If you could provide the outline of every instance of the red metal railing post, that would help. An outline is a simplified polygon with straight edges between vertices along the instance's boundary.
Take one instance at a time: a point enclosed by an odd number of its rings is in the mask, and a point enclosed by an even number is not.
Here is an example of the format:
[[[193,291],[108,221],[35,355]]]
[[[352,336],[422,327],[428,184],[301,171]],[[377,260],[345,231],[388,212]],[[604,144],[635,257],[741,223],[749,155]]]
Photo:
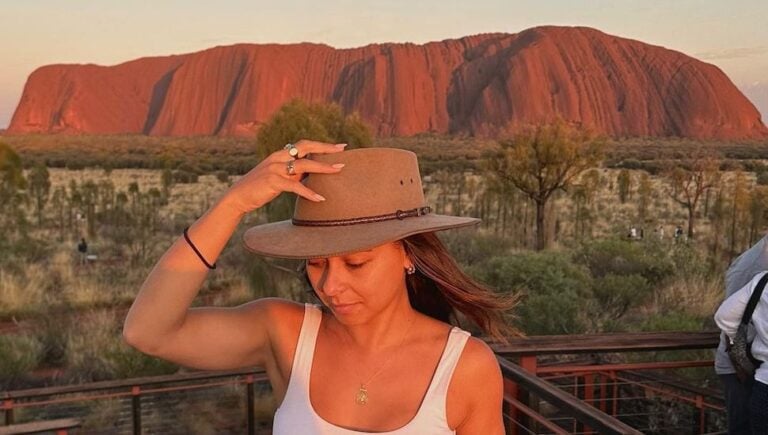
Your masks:
[[[248,418],[247,426],[249,435],[255,435],[255,422],[254,407],[255,403],[254,382],[254,376],[250,374],[246,376],[247,411],[247,420]]]
[[[519,414],[518,409],[507,401],[504,401],[504,411],[511,419],[506,423],[505,432],[508,435],[518,435],[519,433],[518,427],[516,423],[519,419]],[[505,377],[503,382],[505,395],[508,395],[513,398],[518,399],[519,389],[517,383],[510,380]]]
[[[699,429],[695,432],[701,434],[705,433],[706,429],[705,417],[704,408],[704,399],[702,395],[696,395],[695,400],[695,411],[694,415],[695,419],[695,429]]]
[[[600,408],[602,412],[606,412],[607,406],[607,377],[601,374],[599,374],[597,378],[600,383]]]
[[[592,373],[588,373],[583,376],[584,380],[584,396],[583,400],[590,406],[595,406],[594,399],[594,376]],[[584,429],[585,434],[593,434],[592,430],[586,425]]]
[[[615,371],[608,372],[612,382],[612,389],[611,402],[612,400],[611,415],[615,417],[618,413],[618,398],[619,390]]]
[[[14,423],[14,412],[13,399],[7,399],[3,401],[2,409],[3,407],[4,413],[5,425],[10,425]]]
[[[133,435],[140,435],[142,431],[141,422],[141,388],[138,386],[131,386],[132,402],[133,431]]]
[[[538,363],[537,365],[537,355],[524,355],[520,357],[520,366],[525,370],[537,376]],[[529,391],[518,390],[518,395],[517,399],[526,406],[537,411],[538,406],[534,406],[531,400]],[[519,421],[520,425],[528,429],[531,429],[531,421],[526,415],[521,415]]]

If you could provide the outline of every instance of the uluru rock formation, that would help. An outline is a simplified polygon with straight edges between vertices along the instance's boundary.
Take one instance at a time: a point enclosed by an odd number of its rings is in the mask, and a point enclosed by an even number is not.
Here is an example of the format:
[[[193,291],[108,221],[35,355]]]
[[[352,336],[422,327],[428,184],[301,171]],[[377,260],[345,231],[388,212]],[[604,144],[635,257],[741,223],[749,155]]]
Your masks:
[[[424,132],[492,136],[510,125],[543,122],[559,117],[582,123],[611,136],[673,136],[726,139],[767,137],[768,133],[758,111],[719,68],[669,49],[609,35],[591,28],[546,26],[529,29],[516,34],[485,34],[424,44],[375,44],[353,49],[337,49],[321,44],[239,44],[175,56],[144,58],[109,67],[90,65],[52,65],[39,68],[31,74],[7,132],[12,133],[141,133],[153,135],[252,135],[280,106],[291,99],[337,102],[346,112],[358,112],[379,135],[411,135]]]

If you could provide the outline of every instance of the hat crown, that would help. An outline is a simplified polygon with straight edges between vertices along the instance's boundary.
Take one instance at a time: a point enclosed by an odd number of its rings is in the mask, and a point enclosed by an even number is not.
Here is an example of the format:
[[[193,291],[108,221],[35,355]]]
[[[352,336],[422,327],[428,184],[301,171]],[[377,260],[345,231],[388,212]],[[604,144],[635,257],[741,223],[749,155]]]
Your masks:
[[[342,163],[346,166],[337,174],[309,174],[303,182],[310,189],[325,197],[327,201],[315,202],[298,197],[294,211],[294,221],[331,221],[366,218],[387,215],[403,211],[422,208],[426,205],[416,155],[409,151],[390,148],[365,148],[345,151],[340,153],[311,155],[311,159],[327,163]]]

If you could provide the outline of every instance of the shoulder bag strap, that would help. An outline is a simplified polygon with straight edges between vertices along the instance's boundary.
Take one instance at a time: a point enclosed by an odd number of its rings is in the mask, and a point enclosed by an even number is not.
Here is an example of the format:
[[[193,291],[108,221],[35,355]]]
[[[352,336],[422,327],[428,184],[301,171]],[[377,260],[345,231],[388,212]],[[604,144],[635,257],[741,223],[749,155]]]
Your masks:
[[[753,313],[766,285],[768,282],[768,272],[765,272],[761,278],[758,282],[750,298],[748,303],[742,316],[741,323],[743,325],[747,325],[751,320]]]

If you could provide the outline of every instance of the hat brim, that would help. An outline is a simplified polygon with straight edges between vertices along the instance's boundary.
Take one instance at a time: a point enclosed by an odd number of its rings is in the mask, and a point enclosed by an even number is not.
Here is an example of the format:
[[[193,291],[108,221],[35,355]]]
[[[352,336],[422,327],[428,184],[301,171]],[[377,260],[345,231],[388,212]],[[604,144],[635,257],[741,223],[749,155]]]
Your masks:
[[[289,220],[255,226],[244,232],[243,240],[247,249],[256,254],[272,257],[294,259],[302,259],[337,256],[368,249],[416,234],[469,226],[479,223],[481,219],[443,215],[430,214],[419,217],[343,226],[296,226]]]

